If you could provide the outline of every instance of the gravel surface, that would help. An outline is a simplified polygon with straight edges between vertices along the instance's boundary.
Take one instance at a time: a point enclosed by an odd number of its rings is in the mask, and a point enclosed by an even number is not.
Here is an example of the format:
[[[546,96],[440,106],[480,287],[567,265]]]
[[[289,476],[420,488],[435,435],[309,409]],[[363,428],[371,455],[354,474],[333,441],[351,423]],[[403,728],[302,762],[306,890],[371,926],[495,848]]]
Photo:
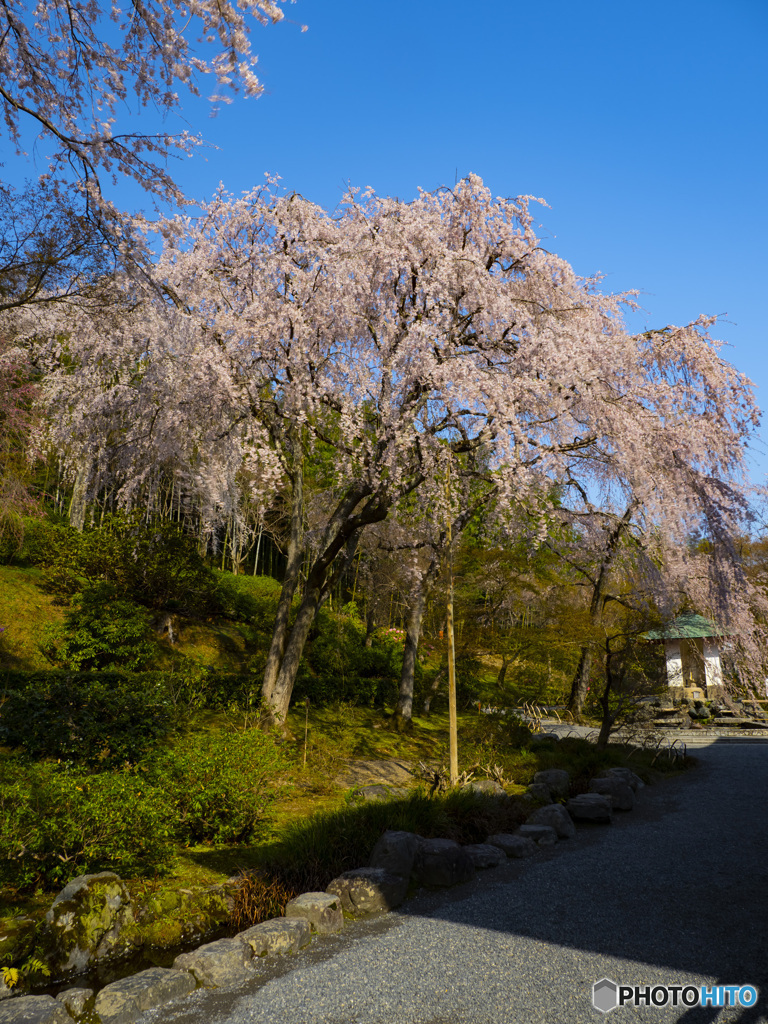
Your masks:
[[[768,814],[768,743],[713,743],[694,752],[700,766],[685,775],[643,790],[634,812],[616,816],[613,826],[580,827],[576,836],[526,862],[512,862],[478,875],[479,880],[446,893],[420,895],[395,913],[349,926],[344,936],[325,938],[300,955],[257,965],[258,978],[237,992],[199,991],[184,1002],[144,1014],[141,1024],[411,1024],[579,1024],[583,1021],[682,1021],[689,1024],[768,1021]],[[605,1017],[591,1007],[591,984],[604,976],[622,985],[669,984],[753,984],[760,992],[757,1006],[747,1009],[621,1007]]]

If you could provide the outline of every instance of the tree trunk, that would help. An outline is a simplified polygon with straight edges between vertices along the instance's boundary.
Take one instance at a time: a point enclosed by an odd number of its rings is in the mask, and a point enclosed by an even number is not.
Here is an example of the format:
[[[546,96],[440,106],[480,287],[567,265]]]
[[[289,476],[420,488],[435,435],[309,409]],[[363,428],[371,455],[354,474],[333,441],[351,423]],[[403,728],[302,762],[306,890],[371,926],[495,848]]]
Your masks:
[[[73,488],[69,511],[69,517],[70,525],[80,532],[83,533],[86,513],[86,497],[88,481],[88,474],[84,465],[80,465],[78,468]]]
[[[398,731],[402,731],[411,725],[413,705],[415,670],[423,616],[426,600],[426,573],[409,606],[406,621],[406,632],[400,682],[399,695],[395,713],[395,724]]]
[[[602,707],[602,718],[601,727],[597,742],[597,748],[601,750],[606,748],[615,719],[615,715],[611,715],[609,708],[609,696],[611,692],[613,681],[611,662],[610,640],[606,640],[605,669],[605,685],[603,693],[600,699],[600,703]]]
[[[592,656],[590,647],[584,646],[581,650],[581,654],[578,666],[573,679],[567,709],[576,719],[581,717],[589,685]]]
[[[442,667],[434,678],[424,702],[423,711],[423,716],[428,716],[430,713],[431,704],[438,691],[440,684],[447,675],[447,667]]]
[[[262,688],[262,698],[267,705],[271,705],[287,643],[289,622],[293,597],[297,586],[303,557],[304,526],[303,473],[301,457],[297,451],[294,461],[294,471],[293,475],[291,525],[286,568],[276,614],[273,636],[267,658]]]
[[[301,658],[310,630],[318,612],[334,585],[351,563],[356,550],[360,531],[356,530],[347,540],[344,557],[338,560],[334,572],[329,575],[328,571],[334,558],[317,559],[308,577],[300,607],[284,648],[277,675],[269,699],[264,699],[268,703],[271,721],[283,726],[286,721],[292,693]]]
[[[502,654],[502,664],[497,675],[496,686],[499,690],[503,687],[508,666],[510,660],[508,654]]]

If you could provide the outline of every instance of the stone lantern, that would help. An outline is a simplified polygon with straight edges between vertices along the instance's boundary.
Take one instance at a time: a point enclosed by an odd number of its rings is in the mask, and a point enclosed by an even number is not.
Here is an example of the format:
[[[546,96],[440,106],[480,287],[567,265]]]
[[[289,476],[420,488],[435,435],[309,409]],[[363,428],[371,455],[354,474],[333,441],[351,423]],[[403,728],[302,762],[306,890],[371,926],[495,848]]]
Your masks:
[[[670,697],[674,700],[685,698],[694,700],[717,699],[723,695],[722,670],[720,656],[724,631],[702,616],[692,613],[683,613],[662,629],[649,631],[643,635],[647,640],[664,641],[667,675]]]

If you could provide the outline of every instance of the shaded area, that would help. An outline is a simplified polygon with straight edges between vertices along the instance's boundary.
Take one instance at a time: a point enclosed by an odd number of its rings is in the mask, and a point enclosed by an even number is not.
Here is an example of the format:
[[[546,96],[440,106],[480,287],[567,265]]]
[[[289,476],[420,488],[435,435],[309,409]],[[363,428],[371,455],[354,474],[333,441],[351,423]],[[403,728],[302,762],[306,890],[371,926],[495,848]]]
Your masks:
[[[163,1021],[258,1021],[281,1018],[338,1024],[379,1021],[458,1022],[586,1021],[597,1019],[590,1003],[592,982],[605,975],[622,984],[754,984],[760,991],[755,1007],[725,1011],[713,1007],[617,1010],[611,1020],[683,1021],[698,1024],[720,1019],[748,1024],[768,1019],[768,907],[766,903],[768,823],[763,806],[768,778],[768,749],[759,744],[714,744],[699,751],[699,770],[645,791],[637,809],[608,828],[579,829],[578,838],[527,864],[509,864],[459,891],[421,896],[379,922],[354,925],[350,936],[317,944],[309,954],[271,968],[254,983],[252,994],[200,993],[189,1007],[163,1011]]]

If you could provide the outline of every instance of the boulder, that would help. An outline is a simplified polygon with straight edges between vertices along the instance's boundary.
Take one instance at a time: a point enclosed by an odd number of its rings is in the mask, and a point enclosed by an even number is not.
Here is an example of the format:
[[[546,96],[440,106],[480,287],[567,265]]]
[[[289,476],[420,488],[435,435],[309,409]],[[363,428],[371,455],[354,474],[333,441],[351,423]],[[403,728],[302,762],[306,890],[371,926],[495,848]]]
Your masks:
[[[410,790],[402,787],[393,787],[382,784],[373,784],[359,789],[355,792],[354,796],[367,802],[380,802],[392,799],[404,799],[409,796]]]
[[[486,843],[498,847],[507,857],[514,858],[524,858],[530,856],[536,852],[536,845],[530,838],[517,834],[502,833],[492,835],[487,838]]]
[[[577,821],[586,821],[598,823],[610,823],[612,819],[612,807],[610,797],[596,793],[585,793],[569,799],[566,805],[566,809],[572,818]]]
[[[528,786],[525,795],[530,797],[535,800],[548,804],[552,803],[552,795],[548,786],[544,783],[538,782],[534,782]]]
[[[609,797],[614,810],[628,811],[633,809],[635,801],[635,795],[629,784],[620,778],[614,776],[607,778],[598,778],[591,780],[589,788],[591,793],[603,794]]]
[[[195,981],[190,974],[175,970],[155,967],[106,985],[97,995],[94,1009],[102,1024],[133,1024],[143,1012],[189,994],[196,989]]]
[[[250,949],[253,957],[262,957],[272,955],[294,953],[308,945],[311,940],[311,931],[309,921],[304,918],[278,918],[262,922],[238,934],[235,938],[246,944]]]
[[[384,869],[391,874],[407,879],[410,877],[420,840],[418,835],[404,831],[389,830],[384,832],[376,844],[370,858],[370,866]]]
[[[285,908],[285,918],[304,918],[309,921],[312,932],[319,934],[333,934],[343,931],[343,916],[341,900],[339,896],[323,892],[310,892],[301,894],[290,901]]]
[[[123,881],[114,873],[106,872],[76,877],[58,894],[46,916],[43,937],[46,947],[50,947],[50,960],[54,968],[60,971],[74,970],[81,972],[92,962],[128,952],[133,948],[135,935],[134,918],[129,896]]]
[[[93,1001],[93,990],[89,988],[81,988],[73,987],[65,990],[57,994],[56,999],[64,1005],[71,1017],[76,1018],[82,1016],[88,1004]]]
[[[562,769],[549,769],[537,772],[534,776],[534,783],[542,783],[547,786],[553,797],[558,798],[567,798],[570,787],[570,776],[568,772]]]
[[[516,830],[516,834],[528,838],[539,846],[551,846],[556,844],[558,840],[557,832],[553,827],[545,825],[531,824],[523,824]]]
[[[325,892],[341,898],[342,909],[350,915],[357,916],[394,909],[402,903],[405,898],[408,887],[408,879],[390,873],[384,869],[367,867],[349,870],[331,881]]]
[[[462,788],[467,791],[483,795],[502,796],[507,796],[506,792],[501,784],[493,780],[487,779],[481,780],[472,780]]]
[[[421,839],[414,862],[413,877],[417,884],[431,888],[448,887],[469,881],[474,875],[475,871],[471,858],[459,844],[450,839]]]
[[[221,939],[205,944],[194,950],[177,956],[172,964],[176,972],[188,972],[200,984],[207,987],[230,987],[241,983],[251,977],[250,964],[252,953],[250,946],[237,937]]]
[[[639,776],[630,769],[625,767],[615,767],[607,770],[604,774],[604,777],[616,777],[621,779],[627,783],[632,789],[636,793],[646,785]]]
[[[526,825],[544,825],[554,829],[559,839],[570,839],[575,835],[576,831],[573,821],[564,806],[560,804],[552,804],[538,808],[528,817]]]
[[[506,858],[502,850],[493,844],[486,843],[484,844],[471,844],[463,847],[464,851],[468,854],[472,862],[473,866],[476,870],[486,869],[495,867],[502,863]]]
[[[72,1024],[72,1019],[63,1005],[52,997],[48,995],[36,996],[32,995],[14,998],[0,1005],[0,1024]]]
[[[4,977],[0,973],[0,1001],[13,997],[14,995],[13,987],[6,984]]]

